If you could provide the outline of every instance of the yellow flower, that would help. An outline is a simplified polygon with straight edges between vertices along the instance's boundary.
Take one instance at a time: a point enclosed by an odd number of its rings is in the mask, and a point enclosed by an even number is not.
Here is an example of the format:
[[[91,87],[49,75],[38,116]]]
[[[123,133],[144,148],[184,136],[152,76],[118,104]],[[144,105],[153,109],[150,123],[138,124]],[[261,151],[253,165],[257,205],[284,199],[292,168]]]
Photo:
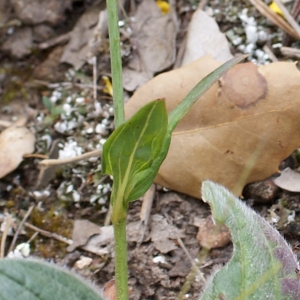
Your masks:
[[[105,85],[103,88],[103,92],[110,95],[111,96],[113,96],[113,89],[110,79],[106,76],[102,76],[102,79]]]
[[[280,8],[279,7],[276,3],[276,2],[273,1],[269,6],[270,9],[274,12],[280,16],[284,18],[284,16]]]
[[[168,2],[166,1],[160,0],[156,0],[156,3],[161,10],[163,14],[167,14],[169,10],[170,6]]]

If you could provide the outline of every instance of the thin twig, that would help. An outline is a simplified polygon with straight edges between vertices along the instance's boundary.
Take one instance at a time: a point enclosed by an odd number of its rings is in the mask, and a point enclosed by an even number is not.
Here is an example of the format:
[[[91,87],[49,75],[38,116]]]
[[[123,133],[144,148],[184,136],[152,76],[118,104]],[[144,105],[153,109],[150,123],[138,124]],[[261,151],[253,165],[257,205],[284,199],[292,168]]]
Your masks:
[[[194,260],[191,256],[184,244],[182,240],[179,235],[178,233],[177,236],[177,240],[180,246],[185,253],[187,257],[188,257],[190,261],[192,266],[194,269],[198,274],[203,282],[205,282],[206,281],[203,274],[198,267]]]
[[[138,243],[139,246],[142,243],[147,227],[150,215],[153,202],[155,195],[156,187],[153,183],[145,194],[143,198],[143,200],[140,215],[140,228],[139,226],[140,232],[140,237]]]
[[[52,83],[41,80],[40,80],[35,79],[31,82],[36,85],[41,85],[49,87],[47,88],[52,88],[54,89],[60,87],[73,87],[86,88],[93,89],[95,88],[94,84],[85,84],[70,82],[64,82]],[[98,86],[97,84],[96,89],[101,91],[103,88],[102,86]]]
[[[298,40],[300,37],[300,28],[298,24],[292,16],[285,7],[280,0],[275,0],[275,2],[282,12],[285,18],[295,31],[297,33],[298,37]]]
[[[61,242],[63,242],[69,245],[71,245],[73,244],[73,240],[67,238],[58,234],[47,231],[39,228],[25,221],[24,226],[33,230],[46,237],[55,239]],[[78,247],[85,251],[101,256],[105,255],[108,253],[106,252],[108,251],[99,249],[100,250],[92,250],[87,247],[83,246]]]
[[[298,49],[296,49],[288,47],[281,47],[280,50],[282,54],[283,55],[289,57],[294,57],[298,59],[300,59],[300,50]]]
[[[250,0],[250,1],[260,12],[263,15],[270,20],[279,27],[290,35],[296,39],[300,39],[299,35],[297,34],[290,24],[285,21],[282,17],[280,17],[274,12],[261,0]]]
[[[29,245],[31,241],[32,242],[39,233],[39,232],[36,231],[30,238],[27,242]]]
[[[107,226],[111,224],[111,220],[112,212],[113,208],[112,205],[109,205],[108,211],[107,211],[104,222],[104,226]]]
[[[43,42],[37,45],[37,48],[43,50],[56,46],[56,45],[65,43],[69,41],[70,37],[70,32],[63,34],[59,36],[48,40],[49,41]]]
[[[37,232],[46,237],[55,239],[61,242],[63,242],[69,245],[73,244],[73,242],[72,240],[62,236],[55,233],[50,232],[37,227],[25,221],[24,226],[33,230]]]
[[[97,99],[97,77],[98,79],[97,70],[97,58],[95,55],[92,59],[93,69],[93,84],[94,88],[93,89],[93,94],[94,100],[96,103]]]
[[[263,49],[267,54],[271,60],[273,62],[277,62],[278,60],[277,58],[272,51],[266,44],[265,46],[264,44]]]
[[[195,280],[195,278],[198,273],[193,266],[192,266],[191,270],[187,276],[186,279],[185,283],[183,284],[179,293],[176,299],[177,300],[184,300],[185,298],[185,296],[189,291],[192,285]],[[197,267],[201,267],[206,259],[208,255],[209,251],[208,249],[202,248],[200,252],[199,251],[198,259],[197,264],[196,262]]]
[[[10,127],[13,123],[8,121],[2,120],[0,120],[0,126],[6,127]]]
[[[5,245],[7,236],[11,225],[13,220],[11,216],[9,215],[7,215],[5,219],[5,226],[4,230],[2,234],[0,250],[0,258],[3,258],[5,253]]]
[[[34,153],[28,153],[30,154],[25,154],[24,153],[23,158],[35,158],[44,159],[48,159],[48,156],[44,154]]]
[[[25,222],[30,215],[32,211],[35,206],[36,205],[31,205],[33,206],[30,206],[28,210],[22,220],[17,229],[15,233],[12,241],[9,248],[8,253],[10,253],[13,249],[14,247],[20,232],[21,232],[21,230]]]
[[[294,5],[292,9],[291,13],[293,17],[293,18],[297,20],[298,16],[300,12],[300,0],[296,0],[294,3]]]
[[[101,155],[102,153],[102,149],[98,149],[91,151],[75,157],[63,159],[48,159],[42,160],[39,164],[44,167],[48,167],[55,166],[63,165],[76,162],[87,159],[92,157],[96,157]]]

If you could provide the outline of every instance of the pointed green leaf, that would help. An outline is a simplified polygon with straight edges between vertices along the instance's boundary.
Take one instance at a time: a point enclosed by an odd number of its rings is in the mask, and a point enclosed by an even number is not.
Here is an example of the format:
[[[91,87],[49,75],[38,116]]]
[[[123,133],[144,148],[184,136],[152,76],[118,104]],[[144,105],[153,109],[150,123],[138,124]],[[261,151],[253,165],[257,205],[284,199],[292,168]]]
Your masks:
[[[298,267],[298,264],[292,251],[280,234],[262,218],[226,189],[210,181],[205,181],[202,185],[202,196],[204,201],[210,204],[215,221],[221,224],[225,224],[230,230],[234,246],[234,251],[233,256],[227,265],[215,274],[206,286],[203,296],[199,299],[206,300],[217,299],[236,300],[265,299],[288,300],[292,300],[300,299],[300,283],[295,271]]]
[[[159,155],[167,129],[167,114],[164,100],[156,100],[143,107],[132,117],[127,121],[118,127],[112,134],[105,143],[103,147],[102,164],[103,173],[112,175],[114,180],[114,189],[112,197],[112,204],[114,204],[114,198],[117,192],[121,194],[126,204],[132,198],[133,192],[137,198],[141,196],[144,191],[136,190],[136,183],[139,179],[140,174],[145,170],[151,168],[155,158]],[[152,183],[151,179],[145,181],[145,187],[146,191]]]
[[[77,276],[67,271],[52,264],[37,261],[21,259],[0,259],[0,300],[51,300],[55,299],[74,300],[100,300],[102,299],[99,293],[90,285],[85,282]]]

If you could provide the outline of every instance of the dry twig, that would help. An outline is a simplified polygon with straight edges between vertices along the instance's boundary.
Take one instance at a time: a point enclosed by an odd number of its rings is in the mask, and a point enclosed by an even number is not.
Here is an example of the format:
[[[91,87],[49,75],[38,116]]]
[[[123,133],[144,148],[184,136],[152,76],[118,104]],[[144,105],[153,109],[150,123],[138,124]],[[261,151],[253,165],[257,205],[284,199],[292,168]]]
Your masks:
[[[92,157],[96,157],[101,155],[102,153],[102,149],[97,149],[92,151],[91,151],[75,157],[63,159],[45,159],[43,160],[39,163],[41,166],[47,168],[45,167],[58,166],[76,162],[87,159]]]
[[[138,242],[139,246],[142,243],[147,227],[149,219],[150,213],[151,213],[151,209],[155,195],[156,188],[155,184],[152,184],[150,188],[148,190],[143,197],[143,200],[140,215],[140,239]]]
[[[300,27],[293,17],[285,7],[280,0],[275,0],[276,3],[278,7],[279,7],[283,14],[285,18],[292,27],[298,36],[298,40],[300,36]]]
[[[181,300],[185,299],[185,295],[189,292],[190,288],[195,280],[195,278],[198,273],[196,269],[192,266],[190,273],[187,275],[185,283],[183,284],[179,293],[176,299],[177,300]],[[208,256],[209,252],[209,250],[204,248],[202,248],[198,256],[198,259],[196,264],[197,266],[197,270],[198,268],[202,268],[204,267],[204,263]]]
[[[298,40],[300,39],[300,37],[290,24],[285,21],[284,19],[279,16],[274,12],[261,0],[250,0],[250,1],[260,12],[263,15],[270,20],[279,27],[293,37]]]
[[[5,253],[5,246],[6,240],[8,233],[8,232],[13,221],[12,217],[9,215],[7,215],[5,219],[5,226],[4,230],[2,234],[0,250],[0,258],[3,258]]]
[[[32,211],[35,206],[33,205],[31,206],[30,206],[28,210],[22,220],[17,229],[15,233],[12,241],[9,248],[8,253],[10,253],[13,249],[15,245],[17,239],[25,222],[30,215]]]
[[[293,57],[299,59],[300,59],[300,50],[298,49],[296,49],[288,47],[281,47],[280,50],[282,54],[283,55],[289,57]]]
[[[37,45],[37,48],[41,50],[45,50],[55,46],[59,44],[63,44],[68,42],[70,38],[70,32],[63,34],[59,36],[48,40],[49,41],[43,42]]]
[[[54,89],[60,87],[75,87],[84,88],[93,89],[95,88],[94,84],[85,84],[70,82],[64,82],[52,83],[41,80],[35,79],[31,82],[32,87],[33,86],[45,86],[49,88]],[[98,85],[96,87],[97,89],[102,91],[103,87]]]
[[[59,241],[63,242],[69,245],[72,245],[74,241],[65,237],[39,228],[25,221],[24,226],[33,230],[37,232],[46,237],[55,239]],[[101,256],[106,255],[108,252],[105,250],[101,250],[101,249],[94,251],[96,250],[92,250],[84,246],[82,246],[78,247],[85,251]]]
[[[265,45],[263,47],[264,52],[267,53],[272,62],[277,62],[278,60],[277,58],[272,51],[269,46]]]

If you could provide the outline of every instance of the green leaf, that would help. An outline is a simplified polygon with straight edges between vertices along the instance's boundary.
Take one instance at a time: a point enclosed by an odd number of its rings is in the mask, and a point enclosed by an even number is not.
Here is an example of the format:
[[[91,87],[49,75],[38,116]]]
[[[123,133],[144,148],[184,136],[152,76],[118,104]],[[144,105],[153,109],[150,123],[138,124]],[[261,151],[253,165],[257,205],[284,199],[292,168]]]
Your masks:
[[[280,299],[285,300],[300,299],[300,283],[295,271],[299,266],[291,249],[279,233],[262,218],[232,194],[228,190],[221,186],[209,181],[205,181],[202,185],[202,196],[204,201],[210,204],[214,218],[217,223],[224,224],[230,229],[234,246],[234,251],[233,256],[227,265],[215,274],[206,287],[203,295],[200,299],[204,300],[219,299],[234,300],[267,299]]]
[[[61,114],[65,114],[65,110],[64,110],[62,105],[56,105],[58,106],[53,106],[50,111],[51,115],[54,116],[59,116]]]
[[[100,300],[102,299],[100,295],[92,286],[85,282],[77,276],[63,269],[56,266],[38,261],[19,259],[0,259],[0,299],[3,300],[57,300]]]
[[[186,113],[190,110],[192,106],[211,86],[218,80],[229,70],[238,63],[244,59],[249,55],[242,55],[237,57],[233,58],[225,63],[203,78],[189,93],[182,102],[180,102],[176,108],[171,111],[169,115],[169,120],[168,131],[173,131],[176,126]]]
[[[46,109],[50,112],[53,106],[53,105],[49,97],[43,96],[42,99],[44,105]]]
[[[192,106],[208,89],[230,69],[235,65],[244,59],[248,55],[243,55],[232,59],[225,63],[209,74],[198,83],[189,93],[183,100],[174,110],[170,112],[168,122],[168,128],[167,133],[165,137],[161,151],[157,157],[153,160],[152,167],[147,169],[140,173],[138,178],[135,184],[135,188],[131,195],[129,201],[132,201],[136,199],[146,192],[149,187],[148,182],[153,182],[157,174],[162,163],[166,157],[168,152],[171,140],[171,136],[174,129],[178,123],[183,117],[192,107]],[[138,193],[133,192],[138,190]]]
[[[152,184],[152,179],[146,180],[143,189],[137,188],[136,183],[139,179],[140,174],[144,171],[152,167],[154,161],[161,151],[162,144],[167,130],[167,114],[164,100],[156,100],[143,107],[133,116],[127,121],[118,127],[112,134],[105,143],[103,147],[102,162],[102,169],[104,173],[112,175],[114,180],[114,184],[112,198],[112,205],[114,205],[114,201],[116,197],[122,197],[124,206],[129,201],[134,200],[141,196]],[[133,199],[133,193],[135,198]]]

